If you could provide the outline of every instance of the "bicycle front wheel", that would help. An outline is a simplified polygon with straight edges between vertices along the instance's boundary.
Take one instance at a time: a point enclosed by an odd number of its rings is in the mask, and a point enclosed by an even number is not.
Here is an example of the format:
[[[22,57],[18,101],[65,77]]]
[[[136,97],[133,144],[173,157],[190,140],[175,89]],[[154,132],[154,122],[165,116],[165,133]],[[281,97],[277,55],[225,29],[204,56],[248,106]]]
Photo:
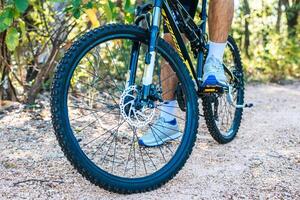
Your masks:
[[[190,76],[185,66],[179,56],[170,45],[161,39],[158,40],[156,63],[153,79],[153,85],[156,91],[161,91],[162,95],[166,93],[175,92],[173,88],[162,88],[161,84],[172,76],[176,76],[182,87],[182,92],[186,102],[184,111],[175,106],[176,111],[173,117],[177,120],[180,137],[174,138],[155,147],[146,147],[137,142],[149,129],[158,142],[164,133],[153,122],[159,118],[161,112],[166,112],[162,108],[166,105],[154,99],[152,108],[142,109],[137,113],[141,116],[134,118],[138,121],[130,121],[131,113],[127,118],[123,115],[133,110],[126,111],[127,99],[135,97],[142,85],[142,78],[145,66],[145,57],[148,47],[148,32],[135,26],[115,25],[110,25],[88,32],[76,41],[65,55],[58,66],[56,71],[51,94],[51,108],[53,124],[58,141],[65,155],[75,168],[86,178],[93,183],[108,190],[120,193],[142,192],[154,189],[165,183],[177,174],[188,158],[195,142],[198,123],[198,106],[196,93]],[[140,44],[137,62],[137,69],[134,75],[134,84],[128,87],[127,83],[128,71],[132,54],[131,53],[132,45]],[[171,67],[168,76],[163,79],[160,74],[161,68],[166,65],[160,63],[166,63]],[[143,117],[148,119],[143,121]]]

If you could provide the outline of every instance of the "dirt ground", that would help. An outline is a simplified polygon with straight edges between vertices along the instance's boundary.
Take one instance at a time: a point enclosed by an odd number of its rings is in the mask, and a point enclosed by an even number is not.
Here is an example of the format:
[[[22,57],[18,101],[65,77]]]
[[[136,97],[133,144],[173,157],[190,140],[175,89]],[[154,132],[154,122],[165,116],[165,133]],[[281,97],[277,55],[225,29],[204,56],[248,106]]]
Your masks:
[[[246,101],[255,104],[253,109],[245,109],[243,122],[237,137],[232,143],[224,145],[219,145],[213,140],[204,128],[204,120],[200,119],[201,127],[198,131],[198,139],[192,155],[183,169],[175,178],[158,190],[142,194],[121,195],[108,192],[91,184],[79,175],[72,167],[63,155],[55,139],[51,124],[46,96],[43,102],[46,108],[25,109],[23,105],[15,104],[4,110],[0,110],[0,199],[300,199],[300,82],[295,84],[282,86],[276,85],[251,85],[247,87]]]

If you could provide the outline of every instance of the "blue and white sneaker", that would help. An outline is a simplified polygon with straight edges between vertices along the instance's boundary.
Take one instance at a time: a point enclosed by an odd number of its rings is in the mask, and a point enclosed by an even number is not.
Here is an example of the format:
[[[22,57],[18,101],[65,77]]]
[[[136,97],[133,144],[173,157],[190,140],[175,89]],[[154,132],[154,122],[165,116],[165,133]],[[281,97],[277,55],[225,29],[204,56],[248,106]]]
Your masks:
[[[170,141],[174,140],[178,138],[183,134],[181,133],[180,133],[176,119],[172,120],[173,121],[167,122],[163,119],[165,118],[160,117],[149,129],[146,134],[143,135],[139,140],[139,144],[145,146],[149,147],[153,147],[161,145],[168,141]]]
[[[214,86],[223,87],[228,87],[227,77],[225,75],[223,64],[218,59],[213,56],[210,56],[206,61],[204,68],[203,82],[202,87],[216,87]]]

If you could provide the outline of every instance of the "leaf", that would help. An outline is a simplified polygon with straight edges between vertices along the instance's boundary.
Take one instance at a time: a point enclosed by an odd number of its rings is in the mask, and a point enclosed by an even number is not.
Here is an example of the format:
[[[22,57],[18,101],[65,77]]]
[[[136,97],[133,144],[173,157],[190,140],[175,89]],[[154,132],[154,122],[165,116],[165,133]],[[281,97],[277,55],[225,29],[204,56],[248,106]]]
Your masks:
[[[103,7],[106,17],[107,21],[111,21],[112,19],[112,10],[109,3],[105,3],[104,2]]]
[[[94,5],[93,4],[91,1],[89,2],[88,3],[84,5],[84,8],[88,9],[92,9]]]
[[[81,0],[72,0],[72,4],[74,8],[75,9],[79,8],[82,2]]]
[[[81,0],[72,0],[72,10],[71,8],[73,16],[77,19],[79,19],[81,14],[81,8],[80,6],[82,2]]]
[[[13,12],[12,8],[6,8],[4,11],[0,12],[0,32],[3,32],[4,31],[12,24],[13,20]]]
[[[14,0],[15,5],[17,10],[22,13],[25,12],[25,11],[28,7],[28,0]]]
[[[65,14],[66,13],[70,12],[73,8],[72,6],[67,6],[64,10]]]
[[[77,9],[73,9],[72,12],[73,16],[77,19],[81,18],[80,17],[81,12],[79,8],[75,8]]]
[[[124,9],[127,10],[129,7],[130,9],[130,0],[126,0],[125,3]]]
[[[132,5],[131,4],[130,0],[126,0],[125,2],[124,9],[126,13],[130,13],[133,14],[135,10],[134,6]]]
[[[100,23],[98,19],[97,20],[96,9],[87,9],[85,12],[87,15],[92,24],[93,28],[101,26],[100,25]]]
[[[49,0],[50,2],[57,3],[64,3],[66,1],[64,0]]]
[[[5,42],[7,46],[10,51],[14,51],[15,49],[19,44],[19,32],[13,27],[12,27],[8,29],[7,34],[5,40]]]
[[[19,25],[21,32],[22,41],[23,43],[26,39],[26,26],[24,21],[20,19],[19,21]]]

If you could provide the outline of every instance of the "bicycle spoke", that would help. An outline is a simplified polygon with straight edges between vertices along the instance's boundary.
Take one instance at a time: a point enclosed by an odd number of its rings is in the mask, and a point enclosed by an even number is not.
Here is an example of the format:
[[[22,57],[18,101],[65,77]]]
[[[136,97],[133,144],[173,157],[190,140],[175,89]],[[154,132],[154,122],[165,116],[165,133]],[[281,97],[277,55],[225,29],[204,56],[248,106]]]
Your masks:
[[[157,167],[150,156],[147,150],[147,148],[144,148],[145,151],[147,156],[148,156],[149,159],[153,166],[154,166],[155,170],[157,170]]]
[[[113,159],[112,166],[112,174],[114,171],[114,166],[116,154],[117,144],[117,137],[115,138],[114,149]]]
[[[144,158],[143,155],[143,153],[142,153],[140,145],[138,145],[140,154],[142,159],[143,165],[145,170],[146,176],[148,174],[147,171]],[[134,134],[136,137],[138,141],[139,139],[136,132],[136,128],[134,128]]]
[[[93,113],[95,120],[96,118],[96,121],[92,123],[92,124],[95,123],[97,121],[98,121],[104,117],[105,115],[110,114],[118,115],[119,114],[120,117],[120,113],[117,114],[113,113],[110,113],[114,110],[110,110],[107,114],[107,112],[101,112],[105,114],[101,115],[100,117],[97,113],[98,112],[92,112],[92,115]],[[87,127],[84,128],[86,128],[91,125],[91,124],[88,124]],[[76,133],[80,133],[82,130],[79,132]]]
[[[113,141],[115,137],[114,132],[113,134],[113,132],[108,136],[110,137],[106,138],[102,144],[97,146],[97,148],[95,152],[93,153],[92,154],[91,158],[92,156],[93,158],[100,149],[103,150],[103,148],[102,148],[105,143],[113,136],[114,136],[114,138],[111,140]],[[113,142],[111,142],[109,147],[104,157],[103,156],[103,160],[104,160],[108,152],[108,150],[109,150],[112,143]],[[106,131],[108,132],[112,131],[110,130],[111,131]],[[96,138],[97,139],[100,137]],[[93,141],[95,141],[94,139]],[[119,126],[118,127],[119,129]]]
[[[83,128],[78,131],[75,132],[80,133],[83,131],[83,130],[87,128],[91,125],[98,121],[98,119],[97,119],[93,121],[87,125]]]
[[[103,113],[103,111],[99,111],[101,110],[97,111],[91,112],[90,113],[85,115],[81,115],[80,117],[72,119],[70,119],[70,123],[72,121],[76,121],[83,118],[84,117],[85,117],[96,114],[97,113],[101,113],[99,112]],[[120,115],[120,113],[116,114],[118,113],[112,113],[111,112],[114,110],[111,110],[107,112],[104,112],[105,116],[106,114],[110,114],[111,113],[111,114],[116,115]],[[99,117],[102,118],[102,116]],[[103,116],[104,118],[104,115]]]
[[[114,99],[117,98],[119,98],[117,96],[113,95],[107,91],[107,93],[112,99],[116,104],[118,104],[116,100]],[[84,84],[93,88],[95,86],[82,82],[83,81],[78,81],[81,82],[83,84]],[[115,97],[115,98],[114,98],[114,97]]]
[[[99,168],[111,174],[122,177],[129,178],[143,177],[154,173],[166,165],[174,155],[177,149],[180,145],[181,137],[174,139],[162,130],[173,131],[178,131],[178,133],[183,135],[181,126],[185,125],[186,114],[180,110],[174,114],[170,113],[162,108],[172,108],[175,110],[181,108],[177,105],[167,105],[154,100],[157,109],[152,109],[143,104],[143,107],[137,109],[137,98],[140,93],[145,65],[144,59],[148,50],[147,46],[141,46],[134,85],[137,86],[132,93],[125,90],[126,81],[130,60],[132,45],[132,41],[127,43],[121,40],[117,41],[108,41],[95,47],[81,59],[73,73],[73,77],[70,81],[70,86],[67,92],[68,98],[68,104],[69,120],[73,133],[85,155]],[[161,73],[161,63],[165,61],[167,67],[167,61],[157,52],[153,77],[153,84],[161,96],[161,91],[175,93],[175,89],[166,88],[162,88],[162,83],[166,83],[177,75],[173,71],[167,76],[162,78]],[[152,120],[152,115],[149,119],[149,115],[153,110],[154,115],[153,120],[157,114],[165,112],[184,124],[179,123],[180,129],[178,130],[149,121],[147,126],[139,127],[140,124],[147,120]],[[148,148],[139,144],[140,137],[148,132],[153,133],[153,141],[161,143],[168,138],[168,142],[155,148]],[[121,99],[121,95],[126,95],[126,98]],[[124,108],[125,112],[121,112],[120,108]],[[128,120],[130,117],[133,121]]]
[[[75,95],[78,96],[79,96],[83,98],[83,99],[92,100],[97,100],[96,103],[100,103],[106,106],[118,108],[119,107],[118,104],[114,104],[108,103],[105,102],[100,100],[101,99],[94,99],[78,94]],[[69,98],[74,98],[72,96]],[[74,100],[79,100],[77,99],[76,99]]]
[[[109,82],[106,81],[105,83],[107,84],[108,82],[109,86],[115,86],[116,89],[119,89],[117,90],[122,92],[123,90],[117,86],[116,82],[114,81],[113,80],[113,85]],[[101,79],[99,80],[104,80],[105,78],[98,75],[99,76],[97,76],[93,73],[85,69],[83,69],[83,70],[94,77],[99,77]]]
[[[101,165],[102,165],[111,147],[114,140],[116,139],[118,131],[120,127],[120,125],[115,132],[112,134],[114,135],[112,140],[109,144],[109,146],[104,156],[101,160],[102,160]]]
[[[116,126],[110,129],[105,131],[102,135],[97,137],[83,145],[84,146],[86,146],[91,143],[95,141],[101,137],[103,135],[114,129],[118,127],[119,125]],[[125,121],[125,120],[120,124],[121,126]]]
[[[155,139],[157,144],[158,144],[158,141],[156,136],[158,136],[161,141],[163,141],[157,134],[154,130],[154,134],[153,132],[153,128],[150,126],[152,133]],[[158,146],[161,154],[165,162],[167,162],[163,153],[162,154],[161,145],[160,145]]]
[[[109,69],[110,69],[104,62],[102,58],[101,53],[100,53],[98,48],[96,48],[97,54],[98,52],[100,62],[101,62],[104,67],[105,71],[109,74],[109,77],[116,87],[116,89],[117,87],[119,91],[122,91],[122,89],[117,86],[117,84],[115,80],[113,79]]]
[[[134,162],[135,174],[134,174],[135,176],[137,171],[136,164],[136,153],[135,146],[137,145],[133,144],[133,148]],[[133,140],[135,137],[135,135],[133,135]]]
[[[169,138],[172,140],[170,141],[176,141],[176,139],[171,138],[164,133],[154,126],[150,125],[150,126],[152,130],[155,129],[165,135]],[[173,155],[173,152],[168,146],[167,144],[166,146],[172,153]],[[160,139],[161,139],[161,138],[160,137]]]
[[[160,104],[156,106],[159,107],[163,107],[176,108],[181,108],[178,106],[169,106],[166,104]]]
[[[94,111],[94,113],[104,112],[102,111],[104,110],[98,110],[84,107],[76,106],[69,106],[67,107],[81,109],[90,111]],[[109,110],[111,111],[115,110],[113,109]],[[109,113],[112,114],[116,114],[114,113]],[[106,113],[105,111],[104,113]]]
[[[163,112],[175,117],[177,120],[177,118],[183,120],[184,121],[186,120],[182,118],[173,114],[173,113],[168,112],[158,108],[156,109],[161,110],[159,111]]]
[[[120,74],[119,70],[113,58],[112,54],[108,45],[106,43],[106,47],[108,48],[108,51],[110,55],[110,59],[113,63],[119,76],[122,77]],[[125,85],[123,82],[123,86],[125,89]]]
[[[134,144],[134,134],[132,137],[132,141],[130,147],[129,153],[127,159],[124,171],[124,174],[123,174],[125,177],[125,173],[126,173],[129,160],[129,159],[131,156],[132,147]]]
[[[96,151],[95,152],[91,154],[91,158],[92,156],[93,158],[100,149],[103,150],[102,148],[105,143],[114,135],[112,134],[110,134],[109,137],[106,138],[103,143],[100,144],[102,145],[98,145]]]
[[[121,51],[121,55],[122,54],[124,58],[128,58],[130,56],[126,56],[123,50],[122,51],[118,43],[117,44],[119,51],[120,53]],[[129,58],[126,62],[125,60],[125,66],[129,66],[130,59],[129,61]]]

